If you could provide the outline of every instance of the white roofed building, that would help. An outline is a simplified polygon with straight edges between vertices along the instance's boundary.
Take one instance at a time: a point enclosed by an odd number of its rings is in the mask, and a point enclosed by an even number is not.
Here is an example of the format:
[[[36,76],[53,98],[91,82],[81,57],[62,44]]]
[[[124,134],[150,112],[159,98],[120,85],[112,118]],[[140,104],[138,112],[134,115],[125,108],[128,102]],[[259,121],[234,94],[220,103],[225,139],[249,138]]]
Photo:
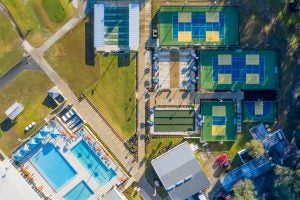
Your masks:
[[[113,189],[112,189],[103,196],[102,200],[127,200],[127,198],[120,192],[114,187]]]
[[[21,113],[24,109],[23,105],[17,102],[15,102],[12,106],[5,111],[6,116],[10,119],[13,120]]]
[[[98,51],[104,51],[108,52],[113,51],[131,51],[129,50],[137,51],[139,46],[139,4],[129,4],[128,7],[123,6],[119,7],[102,4],[94,4],[94,47]]]
[[[158,157],[152,160],[151,163],[154,169],[162,184],[168,193],[171,199],[176,200],[187,199],[193,196],[199,194],[203,193],[201,192],[210,186],[210,182],[205,174],[202,169],[199,163],[189,145],[188,142],[184,142]]]

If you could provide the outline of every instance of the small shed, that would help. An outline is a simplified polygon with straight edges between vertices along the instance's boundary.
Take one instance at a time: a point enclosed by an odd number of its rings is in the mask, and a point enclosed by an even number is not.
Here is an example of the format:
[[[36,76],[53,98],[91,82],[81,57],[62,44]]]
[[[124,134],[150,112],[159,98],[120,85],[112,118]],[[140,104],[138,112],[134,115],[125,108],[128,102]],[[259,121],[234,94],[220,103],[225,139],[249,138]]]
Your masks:
[[[6,115],[9,119],[14,120],[24,109],[23,105],[21,103],[15,102],[12,106],[8,108],[5,112]]]
[[[51,98],[58,104],[62,103],[64,100],[64,98],[60,90],[55,86],[53,87],[52,88],[48,90],[48,96]]]

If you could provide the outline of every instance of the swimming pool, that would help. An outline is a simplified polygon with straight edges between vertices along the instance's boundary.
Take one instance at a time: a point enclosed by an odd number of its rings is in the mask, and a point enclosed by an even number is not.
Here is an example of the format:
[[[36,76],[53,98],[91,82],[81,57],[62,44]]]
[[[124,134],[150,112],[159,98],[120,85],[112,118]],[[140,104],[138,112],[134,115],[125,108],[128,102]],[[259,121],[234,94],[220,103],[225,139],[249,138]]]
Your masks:
[[[58,151],[53,144],[49,143],[48,143],[43,147],[42,151],[32,158],[31,161],[35,167],[39,170],[44,177],[56,191],[59,189],[76,175],[76,172],[72,167],[66,160]]]
[[[64,199],[69,200],[87,200],[90,196],[94,194],[94,193],[84,181],[82,181],[71,190],[64,196]]]
[[[73,153],[84,167],[89,171],[92,176],[99,184],[101,186],[103,185],[112,179],[116,174],[114,170],[112,169],[108,169],[104,164],[88,145],[85,141],[81,140],[76,146],[72,148],[71,152]]]

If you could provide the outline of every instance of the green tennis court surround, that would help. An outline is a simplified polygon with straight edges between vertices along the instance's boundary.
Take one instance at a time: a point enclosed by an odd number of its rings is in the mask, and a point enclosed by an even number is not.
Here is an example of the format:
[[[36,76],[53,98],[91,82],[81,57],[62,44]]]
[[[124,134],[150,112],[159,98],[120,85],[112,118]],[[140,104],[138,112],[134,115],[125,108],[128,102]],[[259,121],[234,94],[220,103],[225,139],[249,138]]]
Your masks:
[[[177,109],[179,110],[156,110],[154,116],[154,131],[157,132],[177,132],[190,131],[194,131],[195,129],[195,111],[194,109],[188,110],[181,110]]]
[[[205,89],[213,89],[217,90],[232,89],[278,89],[279,85],[279,63],[276,50],[200,50],[200,62],[201,68],[199,71],[200,88]]]
[[[243,121],[246,122],[273,122],[277,120],[277,106],[276,102],[270,101],[264,101],[260,103],[261,102],[253,101],[245,101],[243,104]],[[256,107],[261,106],[260,110]]]
[[[175,6],[167,7],[160,7],[158,18],[159,22],[159,42],[161,46],[184,45],[193,45],[197,44],[202,45],[238,45],[238,7],[219,7],[215,6],[205,7]]]
[[[203,124],[201,130],[201,141],[235,141],[237,133],[236,114],[236,104],[233,102],[222,102],[202,101],[201,104],[201,112],[203,119]],[[220,110],[221,107],[223,112],[216,112],[216,110]],[[219,116],[222,114],[224,116]]]

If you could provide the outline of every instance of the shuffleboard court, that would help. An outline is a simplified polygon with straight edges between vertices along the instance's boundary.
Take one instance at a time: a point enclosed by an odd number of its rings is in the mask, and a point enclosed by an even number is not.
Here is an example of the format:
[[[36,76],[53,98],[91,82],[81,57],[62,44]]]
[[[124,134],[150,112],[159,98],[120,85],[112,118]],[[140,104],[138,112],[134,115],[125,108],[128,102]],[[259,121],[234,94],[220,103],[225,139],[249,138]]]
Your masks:
[[[197,44],[202,45],[238,45],[238,7],[219,7],[215,6],[211,7],[201,7],[179,6],[164,6],[160,8],[158,17],[159,23],[159,42],[161,46],[180,45],[193,45]]]
[[[201,113],[203,117],[203,124],[201,130],[201,141],[232,141],[236,139],[237,132],[236,117],[236,106],[234,102],[219,102],[205,101],[201,103]]]
[[[219,90],[228,89],[278,89],[279,85],[279,64],[276,50],[202,50],[200,53],[200,60],[201,70],[199,70],[200,84],[200,88],[205,89],[221,89]]]
[[[156,110],[154,114],[154,132],[177,132],[190,131],[194,131],[195,129],[195,110],[191,109],[192,110],[183,110],[177,109],[179,110]]]
[[[277,120],[277,106],[276,102],[270,101],[245,101],[243,104],[243,121],[246,122],[273,122]]]

